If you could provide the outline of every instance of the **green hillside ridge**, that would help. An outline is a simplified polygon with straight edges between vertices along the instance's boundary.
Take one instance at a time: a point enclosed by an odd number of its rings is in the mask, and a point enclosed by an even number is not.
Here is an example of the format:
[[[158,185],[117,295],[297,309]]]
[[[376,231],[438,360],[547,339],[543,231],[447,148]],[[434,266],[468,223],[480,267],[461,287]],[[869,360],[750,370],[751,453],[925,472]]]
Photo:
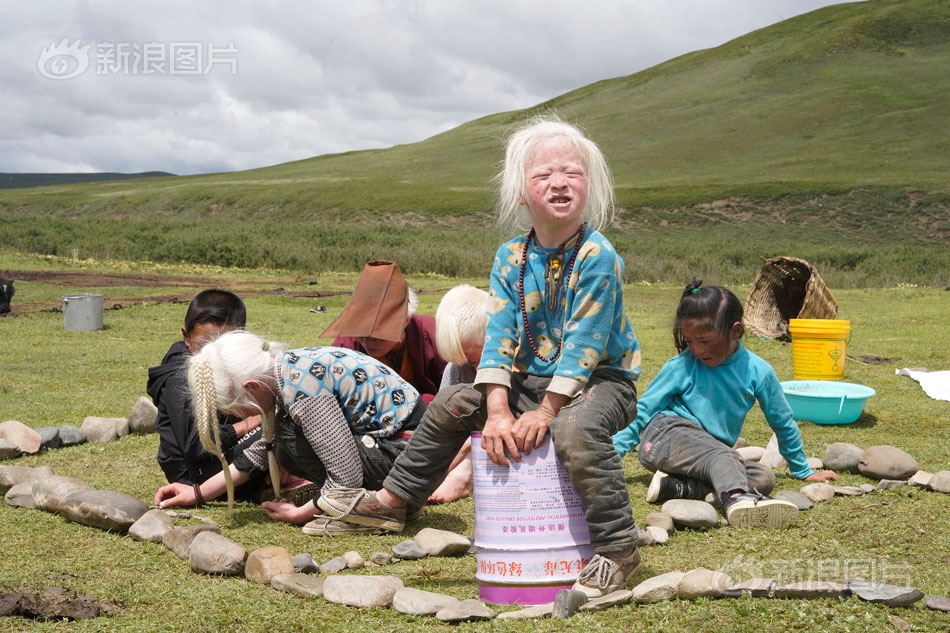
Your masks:
[[[66,253],[67,242],[106,257],[174,258],[222,264],[245,263],[311,270],[358,267],[372,256],[406,257],[409,269],[463,275],[482,270],[499,237],[490,231],[493,184],[508,129],[531,113],[552,111],[583,126],[605,151],[614,172],[621,212],[611,237],[628,260],[632,255],[645,280],[677,278],[692,264],[718,269],[717,262],[682,262],[674,242],[703,239],[705,253],[734,265],[740,278],[775,251],[827,260],[832,269],[853,270],[869,257],[859,249],[890,247],[892,259],[920,258],[908,267],[930,269],[921,275],[900,273],[895,280],[947,284],[946,240],[950,235],[950,195],[946,176],[950,168],[950,3],[933,0],[872,1],[827,7],[751,33],[713,49],[690,53],[636,74],[595,83],[526,110],[483,117],[418,143],[318,157],[242,172],[0,192],[0,238],[5,245],[29,251]],[[106,244],[82,225],[93,220],[116,239]],[[324,248],[317,255],[297,244],[285,250],[292,237]],[[26,230],[21,221],[41,216],[52,222]],[[221,230],[216,244],[201,234]],[[128,227],[129,220],[148,221],[148,226]],[[657,263],[656,257],[672,256],[676,262]]]

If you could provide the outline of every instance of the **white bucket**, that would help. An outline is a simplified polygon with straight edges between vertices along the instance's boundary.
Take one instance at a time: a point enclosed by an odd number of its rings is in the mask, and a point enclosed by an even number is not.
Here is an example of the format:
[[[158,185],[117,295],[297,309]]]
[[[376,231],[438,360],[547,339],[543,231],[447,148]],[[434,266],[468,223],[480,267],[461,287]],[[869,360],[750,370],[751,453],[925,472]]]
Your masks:
[[[480,443],[481,434],[472,436],[473,486],[475,513],[475,546],[480,600],[495,604],[542,604],[554,601],[558,591],[571,588],[583,568],[594,555],[583,510],[566,471],[557,458],[549,434],[540,446],[507,467],[492,464]]]
[[[64,296],[62,302],[62,309],[64,317],[64,329],[74,331],[93,331],[103,329],[103,299],[101,294],[84,293]]]

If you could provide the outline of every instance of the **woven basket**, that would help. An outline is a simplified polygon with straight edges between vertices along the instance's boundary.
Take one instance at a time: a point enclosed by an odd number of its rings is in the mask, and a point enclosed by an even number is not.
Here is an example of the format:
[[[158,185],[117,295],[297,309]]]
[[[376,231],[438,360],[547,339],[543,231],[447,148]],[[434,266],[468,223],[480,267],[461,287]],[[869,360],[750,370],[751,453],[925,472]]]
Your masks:
[[[837,303],[814,267],[805,260],[791,257],[777,257],[764,260],[764,264],[753,282],[745,307],[743,322],[747,330],[756,336],[789,341],[788,321],[793,318],[814,319],[834,319],[837,314]]]

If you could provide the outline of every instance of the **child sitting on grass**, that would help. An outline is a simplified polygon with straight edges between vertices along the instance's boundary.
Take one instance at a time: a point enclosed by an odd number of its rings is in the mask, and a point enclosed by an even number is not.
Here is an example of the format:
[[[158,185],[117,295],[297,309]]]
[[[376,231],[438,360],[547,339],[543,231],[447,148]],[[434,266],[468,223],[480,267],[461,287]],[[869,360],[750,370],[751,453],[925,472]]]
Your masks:
[[[647,502],[660,503],[673,498],[702,499],[713,490],[730,525],[738,527],[756,526],[783,527],[797,521],[797,507],[789,502],[766,497],[775,487],[775,475],[771,468],[744,460],[733,447],[738,438],[749,410],[757,400],[778,440],[779,451],[787,461],[793,477],[815,483],[838,479],[832,470],[813,471],[807,463],[800,434],[773,367],[741,345],[743,308],[736,295],[724,287],[701,287],[700,280],[687,284],[676,312],[673,333],[679,355],[667,361],[640,399],[635,422],[614,436],[614,446],[621,457],[639,445],[639,460],[647,469],[655,472],[647,493]]]

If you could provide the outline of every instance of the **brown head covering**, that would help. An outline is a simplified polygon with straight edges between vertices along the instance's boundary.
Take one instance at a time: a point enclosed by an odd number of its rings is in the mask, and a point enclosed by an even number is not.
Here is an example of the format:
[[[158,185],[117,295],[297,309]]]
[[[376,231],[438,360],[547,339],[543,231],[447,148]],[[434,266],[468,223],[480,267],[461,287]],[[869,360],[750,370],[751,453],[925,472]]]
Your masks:
[[[367,263],[362,271],[356,288],[340,316],[330,324],[320,337],[368,337],[397,342],[402,340],[409,315],[408,310],[408,285],[396,263],[381,260]]]

